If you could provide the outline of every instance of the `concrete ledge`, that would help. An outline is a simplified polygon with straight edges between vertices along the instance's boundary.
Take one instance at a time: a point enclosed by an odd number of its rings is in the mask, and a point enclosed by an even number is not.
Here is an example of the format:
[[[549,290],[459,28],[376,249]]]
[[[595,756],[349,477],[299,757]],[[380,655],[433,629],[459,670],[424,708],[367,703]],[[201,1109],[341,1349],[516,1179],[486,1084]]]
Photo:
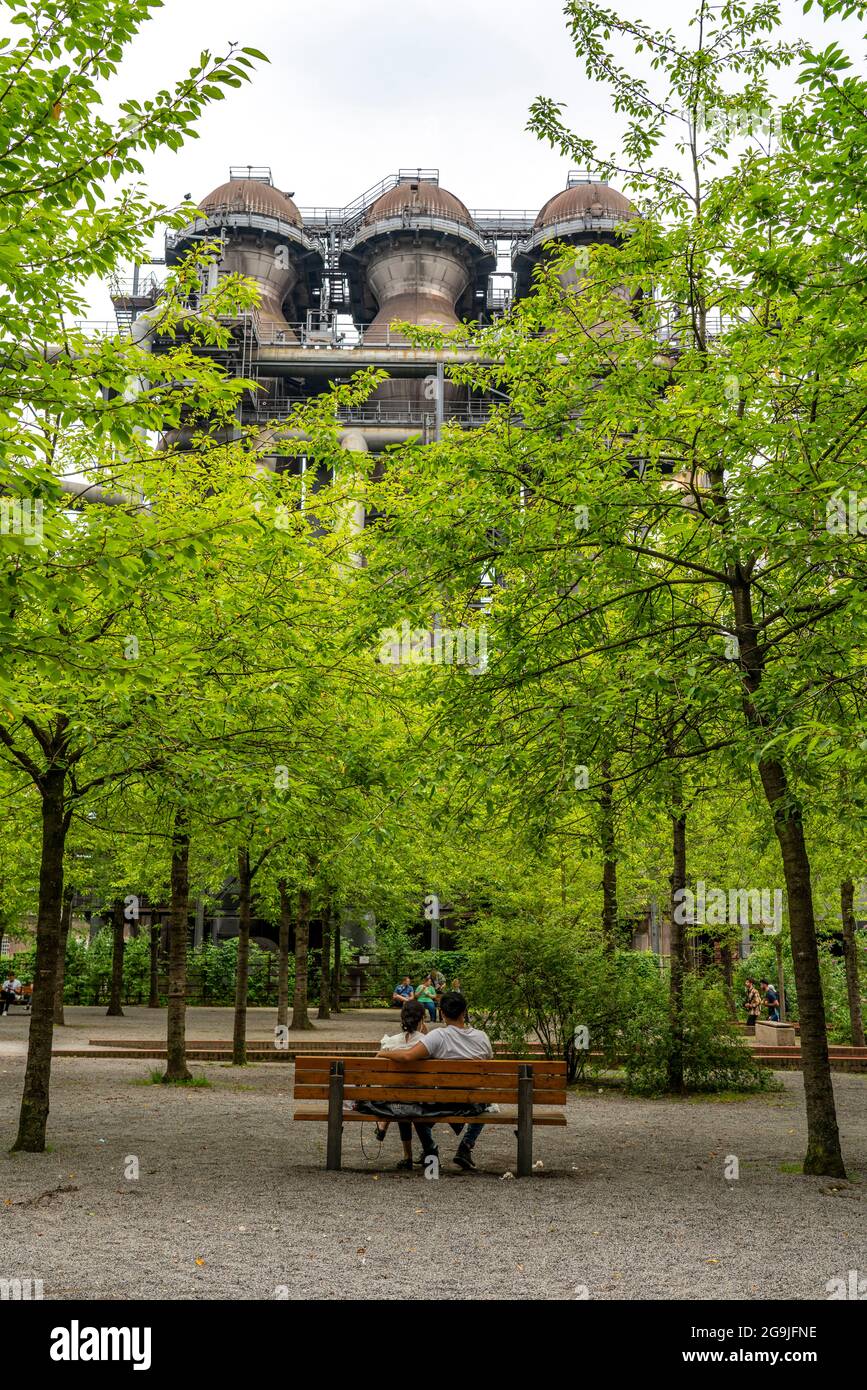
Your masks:
[[[755,1041],[756,1045],[787,1047],[792,1047],[796,1045],[796,1037],[794,1028],[791,1024],[771,1021],[757,1020],[755,1028]]]

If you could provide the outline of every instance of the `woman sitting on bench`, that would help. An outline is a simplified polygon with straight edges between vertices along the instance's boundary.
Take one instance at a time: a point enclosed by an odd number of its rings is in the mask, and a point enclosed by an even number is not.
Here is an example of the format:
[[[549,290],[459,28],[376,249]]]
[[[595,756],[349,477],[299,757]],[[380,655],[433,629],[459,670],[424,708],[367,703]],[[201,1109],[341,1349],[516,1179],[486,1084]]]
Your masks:
[[[418,1041],[420,1035],[427,1032],[427,1025],[425,1021],[425,1010],[421,1002],[413,999],[406,1002],[401,1009],[401,1032],[393,1035],[386,1035],[381,1041],[381,1050],[387,1052],[414,1046]],[[407,1121],[397,1120],[405,1158],[396,1166],[400,1169],[411,1170],[413,1166],[412,1149],[412,1125]],[[376,1123],[375,1131],[377,1140],[381,1142],[385,1139],[391,1120],[379,1119]],[[363,1110],[364,1102],[358,1104],[357,1108]]]

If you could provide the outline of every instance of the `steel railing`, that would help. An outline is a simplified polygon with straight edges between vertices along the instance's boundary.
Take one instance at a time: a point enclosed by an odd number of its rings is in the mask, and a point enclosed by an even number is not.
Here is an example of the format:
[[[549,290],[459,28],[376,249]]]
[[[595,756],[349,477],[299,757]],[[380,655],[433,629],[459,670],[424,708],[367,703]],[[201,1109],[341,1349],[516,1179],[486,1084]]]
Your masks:
[[[398,426],[434,424],[436,416],[435,403],[393,400],[388,402],[372,401],[362,405],[338,408],[335,412],[335,418],[342,423],[368,425]],[[445,422],[454,421],[466,426],[482,426],[489,420],[493,405],[488,402],[453,403],[446,401],[443,416]],[[258,420],[287,417],[294,408],[318,397],[303,397],[257,402],[250,413]]]
[[[404,349],[416,346],[407,335],[391,325],[356,325],[346,316],[342,323],[340,314],[330,321],[312,314],[303,322],[287,322],[284,326],[262,321],[255,309],[238,315],[221,317],[220,322],[227,326],[237,325],[247,339],[260,348],[325,348],[351,352],[363,348]],[[661,342],[678,342],[693,337],[694,333],[689,311],[681,306],[655,306],[663,311],[653,333]],[[709,313],[705,320],[707,336],[715,339],[739,325],[755,321],[745,310],[742,314]],[[68,326],[68,331],[100,336],[113,336],[120,330],[114,321],[78,320]],[[488,293],[488,308],[506,309],[509,303],[509,292],[498,288]],[[473,344],[456,343],[445,345],[459,351],[473,351]],[[154,336],[159,336],[159,323],[152,324]]]

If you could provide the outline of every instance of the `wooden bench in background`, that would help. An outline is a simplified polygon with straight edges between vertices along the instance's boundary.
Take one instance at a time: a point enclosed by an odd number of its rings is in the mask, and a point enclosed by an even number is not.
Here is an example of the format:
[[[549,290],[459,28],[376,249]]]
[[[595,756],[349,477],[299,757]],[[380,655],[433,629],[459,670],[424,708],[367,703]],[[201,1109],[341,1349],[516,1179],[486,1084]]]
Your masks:
[[[436,1116],[431,1123],[491,1124],[510,1125],[518,1133],[517,1174],[524,1177],[532,1171],[532,1134],[534,1126],[565,1126],[566,1118],[564,1111],[542,1112],[535,1107],[566,1106],[566,1062],[542,1060],[450,1060],[430,1059],[401,1064],[388,1058],[341,1058],[318,1055],[296,1057],[294,1097],[296,1101],[328,1101],[327,1109],[295,1109],[294,1120],[328,1122],[326,1168],[337,1171],[341,1168],[342,1128],[346,1122],[374,1122],[376,1117],[343,1107],[346,1101],[403,1102],[432,1102],[439,1105],[479,1103],[517,1106],[515,1111],[472,1116],[452,1115]]]

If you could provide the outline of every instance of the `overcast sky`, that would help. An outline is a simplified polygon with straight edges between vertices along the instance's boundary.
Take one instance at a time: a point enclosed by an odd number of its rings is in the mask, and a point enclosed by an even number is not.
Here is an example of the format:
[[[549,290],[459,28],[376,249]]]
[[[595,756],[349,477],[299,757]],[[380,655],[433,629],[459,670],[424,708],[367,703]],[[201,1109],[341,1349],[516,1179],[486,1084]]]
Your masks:
[[[590,83],[571,45],[560,0],[318,0],[303,5],[286,0],[165,0],[164,8],[143,29],[123,63],[122,93],[142,97],[182,76],[204,47],[216,52],[229,40],[261,49],[272,60],[259,68],[252,83],[206,111],[199,127],[200,137],[178,153],[161,152],[146,163],[151,195],[171,206],[189,193],[197,200],[228,177],[229,164],[270,165],[276,186],[293,193],[299,205],[343,205],[402,165],[439,168],[442,183],[472,208],[536,208],[566,183],[569,163],[524,130],[531,101],[540,93],[568,103],[568,119],[575,132],[595,137],[604,153],[616,147],[620,126],[603,89]],[[693,0],[626,0],[615,7],[662,27],[673,23],[684,33]],[[797,22],[799,30],[815,36],[821,27],[813,14]],[[108,299],[93,303],[96,318],[111,315]]]
[[[168,0],[163,11],[142,32],[124,69],[140,91],[176,72],[205,45],[215,50],[227,39],[253,45],[268,54],[271,65],[260,68],[253,84],[209,111],[202,124],[202,138],[179,155],[158,160],[159,195],[171,203],[190,190],[199,197],[225,178],[230,163],[271,165],[276,185],[294,192],[300,205],[341,205],[400,166],[439,167],[443,183],[472,206],[536,207],[565,182],[566,164],[523,130],[531,101],[541,91],[569,101],[576,123],[602,134],[607,124],[600,95],[594,95],[572,50],[558,0],[318,0],[305,6],[281,0]]]

